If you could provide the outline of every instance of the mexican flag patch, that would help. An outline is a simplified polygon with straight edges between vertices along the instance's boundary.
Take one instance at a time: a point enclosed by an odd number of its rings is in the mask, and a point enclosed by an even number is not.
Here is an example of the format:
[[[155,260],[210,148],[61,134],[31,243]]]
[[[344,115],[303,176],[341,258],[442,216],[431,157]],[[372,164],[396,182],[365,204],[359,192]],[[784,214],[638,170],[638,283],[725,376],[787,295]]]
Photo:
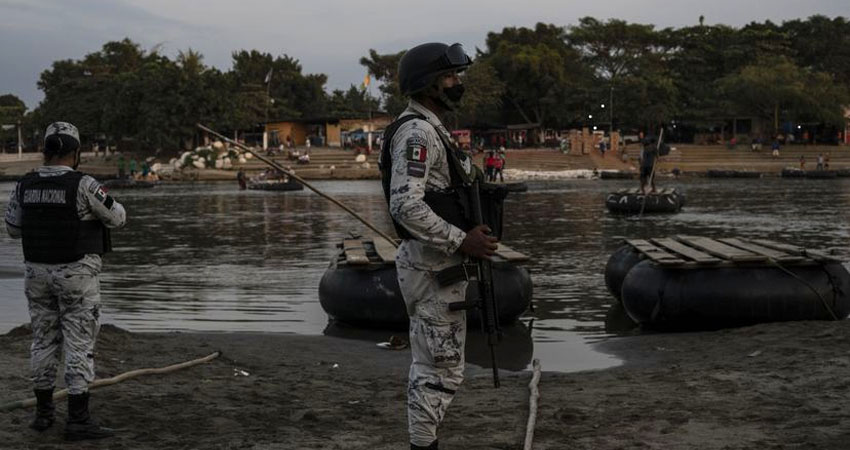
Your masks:
[[[94,194],[95,198],[100,202],[104,202],[107,196],[107,195],[103,187],[99,187],[95,190]]]
[[[406,144],[407,146],[406,156],[409,161],[425,162],[427,157],[427,151],[426,144],[425,140],[417,137],[412,137],[408,139]]]

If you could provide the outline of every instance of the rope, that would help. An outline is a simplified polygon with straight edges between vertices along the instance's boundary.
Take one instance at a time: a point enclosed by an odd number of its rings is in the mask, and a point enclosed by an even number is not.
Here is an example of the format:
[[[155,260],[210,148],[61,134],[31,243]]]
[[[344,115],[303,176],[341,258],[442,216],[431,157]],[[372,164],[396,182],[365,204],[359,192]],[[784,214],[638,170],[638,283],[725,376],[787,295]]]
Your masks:
[[[343,209],[380,236],[387,240],[391,244],[395,247],[399,247],[395,239],[379,229],[352,209],[340,201],[324,193],[297,175],[292,171],[282,166],[276,162],[261,155],[255,152],[250,148],[223,135],[199,123],[198,122],[197,127],[251,154],[261,161],[293,178],[300,183],[317,194]]]
[[[216,351],[208,356],[160,368],[144,368],[131,371],[109,378],[96,380],[87,386],[90,389],[95,389],[101,387],[119,383],[128,379],[150,374],[159,374],[168,373],[211,361],[221,355],[221,351]],[[33,406],[37,403],[35,398],[29,398],[29,399],[0,404],[0,411],[8,411],[20,408],[24,408]],[[53,394],[53,400],[61,400],[68,395],[68,389],[63,389]]]
[[[539,359],[535,358],[532,363],[533,369],[533,375],[529,385],[529,389],[530,393],[529,398],[529,414],[527,424],[526,433],[523,450],[532,450],[532,444],[537,415],[537,408],[539,395],[538,386],[541,374],[541,367]]]
[[[829,312],[834,321],[839,321],[839,319],[824,297],[818,292],[816,288],[809,283],[778,263],[774,258],[768,257],[768,261],[782,271],[803,284],[818,296],[826,310]],[[827,276],[833,286],[833,290],[835,291],[835,287],[828,273]]]

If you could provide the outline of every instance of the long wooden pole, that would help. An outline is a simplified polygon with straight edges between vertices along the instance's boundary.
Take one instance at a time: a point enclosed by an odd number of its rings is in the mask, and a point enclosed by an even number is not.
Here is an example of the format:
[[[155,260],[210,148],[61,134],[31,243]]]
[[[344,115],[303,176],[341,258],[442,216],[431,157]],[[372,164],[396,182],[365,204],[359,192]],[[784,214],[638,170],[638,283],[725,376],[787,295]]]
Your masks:
[[[147,368],[134,370],[109,378],[96,380],[87,386],[90,389],[95,389],[100,387],[119,383],[128,379],[150,374],[161,374],[175,371],[190,367],[210,361],[220,356],[221,352],[217,351],[204,357],[160,368]],[[37,403],[35,398],[31,398],[24,400],[16,401],[0,405],[0,411],[7,411],[20,408],[24,408],[33,406]],[[64,398],[68,395],[67,389],[63,389],[53,394],[53,400],[60,400]]]
[[[394,246],[399,247],[395,239],[379,229],[352,209],[340,201],[324,193],[297,175],[292,171],[284,167],[276,162],[257,153],[250,148],[223,135],[199,123],[198,122],[197,127],[209,133],[214,135],[227,142],[251,154],[263,162],[293,178],[306,187],[327,200],[340,207]]]
[[[529,385],[530,396],[529,399],[529,413],[526,433],[523,450],[532,450],[533,443],[534,429],[536,424],[537,412],[537,404],[539,396],[538,385],[541,374],[541,367],[539,359],[535,358],[532,363],[533,369],[533,375]]]

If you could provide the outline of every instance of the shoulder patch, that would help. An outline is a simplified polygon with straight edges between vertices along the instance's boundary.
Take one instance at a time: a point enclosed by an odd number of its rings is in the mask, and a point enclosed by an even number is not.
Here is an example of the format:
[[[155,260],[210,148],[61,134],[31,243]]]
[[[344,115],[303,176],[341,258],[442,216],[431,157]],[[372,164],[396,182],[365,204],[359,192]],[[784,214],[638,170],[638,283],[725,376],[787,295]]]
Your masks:
[[[427,158],[427,141],[424,137],[418,136],[410,136],[406,142],[406,156],[409,161],[424,162]]]
[[[408,161],[407,166],[407,175],[418,178],[421,178],[425,176],[426,166],[424,162],[414,161]]]
[[[95,198],[100,202],[103,203],[104,200],[106,200],[106,191],[104,191],[102,187],[98,186],[93,193]]]

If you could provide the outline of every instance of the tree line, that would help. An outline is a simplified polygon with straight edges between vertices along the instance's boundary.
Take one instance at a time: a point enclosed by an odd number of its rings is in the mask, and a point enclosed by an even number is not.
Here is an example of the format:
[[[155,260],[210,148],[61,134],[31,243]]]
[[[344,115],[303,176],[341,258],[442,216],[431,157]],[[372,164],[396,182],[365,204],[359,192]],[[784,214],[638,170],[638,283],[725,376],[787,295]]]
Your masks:
[[[509,27],[487,34],[484,46],[471,52],[475,62],[464,75],[467,88],[462,107],[449,119],[453,127],[502,127],[507,124],[527,123],[555,129],[595,125],[603,129],[646,129],[657,123],[678,123],[693,131],[717,129],[735,118],[757,118],[773,133],[793,122],[844,129],[846,108],[850,103],[850,22],[842,17],[815,16],[781,23],[753,22],[740,28],[700,23],[680,28],[663,28],[615,19],[603,21],[588,16],[569,26],[540,23],[533,27]],[[245,50],[232,52],[232,67],[226,72],[204,64],[202,55],[190,49],[168,58],[157,48],[146,50],[130,39],[110,43],[78,60],[57,60],[37,81],[45,99],[28,113],[21,101],[12,95],[0,95],[0,123],[24,122],[27,136],[33,136],[49,122],[61,118],[75,122],[87,139],[131,142],[146,149],[179,149],[196,145],[195,122],[203,122],[222,130],[248,130],[268,120],[333,116],[362,117],[378,108],[396,115],[407,105],[396,82],[398,62],[404,51],[383,55],[371,49],[359,62],[380,85],[377,98],[360,86],[327,92],[325,74],[304,74],[298,59]]]

